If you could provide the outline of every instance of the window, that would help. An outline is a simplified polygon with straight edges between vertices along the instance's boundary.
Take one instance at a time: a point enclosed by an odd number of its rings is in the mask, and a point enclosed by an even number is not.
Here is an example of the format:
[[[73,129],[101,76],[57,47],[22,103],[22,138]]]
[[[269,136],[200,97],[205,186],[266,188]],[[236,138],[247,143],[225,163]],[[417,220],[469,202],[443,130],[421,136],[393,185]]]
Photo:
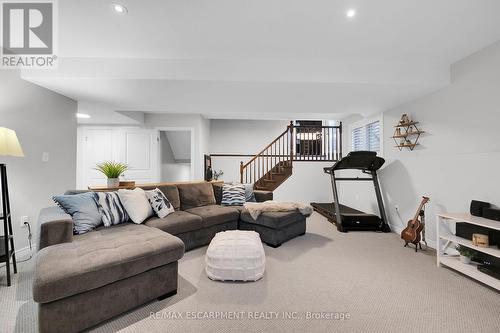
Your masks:
[[[381,151],[380,126],[380,121],[376,120],[366,124],[358,126],[353,126],[351,133],[351,151],[372,151],[379,152]]]

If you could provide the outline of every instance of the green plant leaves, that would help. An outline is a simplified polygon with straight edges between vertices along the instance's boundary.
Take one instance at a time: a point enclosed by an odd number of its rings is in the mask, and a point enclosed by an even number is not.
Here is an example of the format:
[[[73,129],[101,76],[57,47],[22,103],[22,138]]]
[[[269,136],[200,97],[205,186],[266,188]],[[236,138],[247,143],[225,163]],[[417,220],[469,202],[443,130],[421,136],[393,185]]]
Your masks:
[[[128,165],[123,163],[118,162],[106,161],[108,162],[98,163],[94,169],[99,171],[103,173],[107,178],[119,178],[120,175],[128,169]]]

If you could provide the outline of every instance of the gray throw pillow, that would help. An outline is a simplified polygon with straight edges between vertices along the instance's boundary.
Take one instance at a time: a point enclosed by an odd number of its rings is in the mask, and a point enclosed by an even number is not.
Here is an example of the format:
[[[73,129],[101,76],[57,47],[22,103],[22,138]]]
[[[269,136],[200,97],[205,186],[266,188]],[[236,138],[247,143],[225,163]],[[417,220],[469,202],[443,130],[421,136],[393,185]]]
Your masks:
[[[53,199],[66,213],[72,216],[73,222],[73,230],[75,234],[82,234],[92,230],[101,224],[102,222],[101,214],[98,208],[97,197],[96,193],[92,192],[72,195],[64,195],[54,196]]]

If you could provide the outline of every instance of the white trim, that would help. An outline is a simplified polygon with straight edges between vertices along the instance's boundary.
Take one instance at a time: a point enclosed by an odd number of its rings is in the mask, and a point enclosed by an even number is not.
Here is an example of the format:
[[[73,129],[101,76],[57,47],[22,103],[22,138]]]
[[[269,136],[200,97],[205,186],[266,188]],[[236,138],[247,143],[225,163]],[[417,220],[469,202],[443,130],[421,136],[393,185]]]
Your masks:
[[[375,116],[368,117],[353,123],[349,124],[348,129],[348,152],[352,152],[352,131],[357,128],[364,127],[369,124],[374,122],[379,121],[380,131],[380,151],[376,154],[381,157],[385,156],[384,155],[384,141],[383,137],[384,135],[384,131],[383,112]]]

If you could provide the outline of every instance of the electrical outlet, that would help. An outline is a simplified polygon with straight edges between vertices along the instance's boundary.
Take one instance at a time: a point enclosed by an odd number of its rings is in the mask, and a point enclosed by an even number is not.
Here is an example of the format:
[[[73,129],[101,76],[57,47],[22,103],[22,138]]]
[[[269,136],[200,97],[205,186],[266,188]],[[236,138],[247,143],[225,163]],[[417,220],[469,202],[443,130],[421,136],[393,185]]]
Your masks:
[[[49,162],[49,153],[47,152],[43,152],[42,155],[42,162],[46,163]]]
[[[27,227],[25,223],[30,223],[30,221],[29,216],[21,216],[20,219],[20,227],[23,228]]]

